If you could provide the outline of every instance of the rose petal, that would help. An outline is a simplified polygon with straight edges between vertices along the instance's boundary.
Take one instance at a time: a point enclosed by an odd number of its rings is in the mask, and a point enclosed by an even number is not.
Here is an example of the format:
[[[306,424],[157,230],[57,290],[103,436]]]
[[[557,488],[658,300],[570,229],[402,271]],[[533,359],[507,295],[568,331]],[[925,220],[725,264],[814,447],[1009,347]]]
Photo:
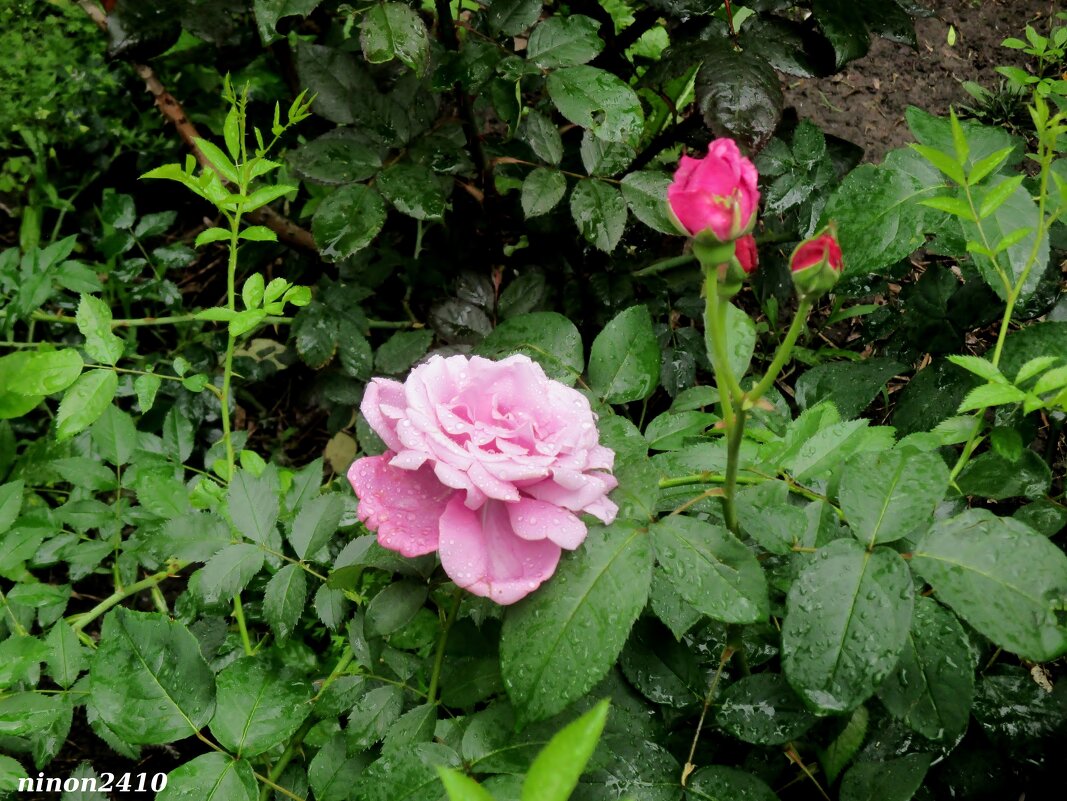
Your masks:
[[[549,540],[529,541],[516,536],[511,524],[505,502],[490,501],[478,511],[469,510],[459,497],[453,497],[448,503],[440,520],[439,552],[443,568],[456,584],[476,595],[487,597],[502,605],[514,603],[534,590],[554,573],[561,553],[560,547]]]
[[[368,423],[390,450],[396,451],[402,448],[396,429],[397,421],[395,417],[390,418],[383,413],[382,406],[396,407],[402,409],[405,405],[404,385],[389,379],[374,378],[366,387],[360,409]]]
[[[516,535],[526,540],[534,541],[547,539],[568,550],[574,550],[583,542],[587,534],[587,528],[573,513],[557,506],[530,498],[522,498],[516,503],[506,504],[511,524]]]
[[[439,521],[449,500],[457,494],[455,490],[441,484],[428,466],[415,471],[399,469],[388,464],[393,454],[388,452],[380,456],[362,458],[353,463],[346,475],[359,499],[357,514],[371,531],[376,531],[379,543],[384,547],[408,557],[418,556],[433,552],[438,546]]]

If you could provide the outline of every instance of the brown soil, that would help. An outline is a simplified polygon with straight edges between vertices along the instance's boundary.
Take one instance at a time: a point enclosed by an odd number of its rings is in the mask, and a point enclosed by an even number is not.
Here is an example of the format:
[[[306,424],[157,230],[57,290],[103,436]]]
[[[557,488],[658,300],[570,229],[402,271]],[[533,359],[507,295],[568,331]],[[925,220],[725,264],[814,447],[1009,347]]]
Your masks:
[[[826,131],[866,147],[865,161],[880,161],[887,151],[913,141],[905,123],[904,110],[913,105],[935,114],[947,114],[950,105],[973,102],[960,83],[972,80],[990,89],[1001,80],[994,67],[1002,65],[1022,66],[1029,57],[999,45],[1007,36],[1021,37],[1026,23],[1032,24],[1040,33],[1047,33],[1050,17],[1065,6],[1055,0],[925,0],[935,16],[916,20],[918,50],[879,38],[874,41],[868,55],[847,65],[844,71],[826,79],[793,79],[785,85],[786,103],[795,107],[800,118],[811,119]],[[954,47],[947,44],[950,24],[957,30]]]

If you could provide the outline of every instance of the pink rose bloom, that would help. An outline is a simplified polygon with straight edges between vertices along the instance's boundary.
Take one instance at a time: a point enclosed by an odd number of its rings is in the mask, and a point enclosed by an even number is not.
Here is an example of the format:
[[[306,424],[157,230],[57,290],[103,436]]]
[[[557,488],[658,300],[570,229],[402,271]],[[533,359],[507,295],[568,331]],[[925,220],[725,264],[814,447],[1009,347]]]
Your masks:
[[[574,550],[588,533],[577,513],[587,512],[607,524],[613,522],[618,508],[606,495],[618,485],[611,473],[615,452],[600,445],[594,415],[586,398],[579,392],[547,377],[540,366],[521,354],[496,362],[478,357],[434,357],[412,370],[405,383],[375,378],[367,387],[360,411],[389,448],[384,455],[356,460],[347,475],[359,499],[358,516],[377,534],[380,545],[410,557],[438,551],[445,571],[460,587],[505,605],[520,600],[554,573],[563,548]]]
[[[719,138],[710,143],[708,154],[702,159],[694,159],[683,155],[667,192],[670,209],[683,228],[693,237],[707,231],[719,242],[733,241],[750,231],[754,223],[759,200],[757,185],[758,173],[752,162],[742,156],[735,142],[726,138]]]

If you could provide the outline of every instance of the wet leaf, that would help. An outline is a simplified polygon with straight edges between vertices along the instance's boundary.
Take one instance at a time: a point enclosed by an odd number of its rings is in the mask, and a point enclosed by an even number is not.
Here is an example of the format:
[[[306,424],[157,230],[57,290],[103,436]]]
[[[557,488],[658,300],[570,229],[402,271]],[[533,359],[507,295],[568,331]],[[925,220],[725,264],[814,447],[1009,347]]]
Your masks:
[[[715,765],[702,768],[693,773],[686,784],[686,798],[695,801],[777,801],[777,797],[771,788],[760,779],[744,771],[731,767],[719,765]]]
[[[312,233],[323,257],[332,261],[344,259],[365,248],[381,230],[386,218],[386,209],[381,197],[375,189],[363,184],[354,184],[339,188],[324,199],[317,209],[312,221]]]
[[[397,163],[386,168],[379,176],[377,185],[383,196],[400,212],[418,220],[438,220],[442,218],[445,210],[446,196],[441,184],[430,169],[422,165],[411,163]]]
[[[264,616],[279,640],[287,639],[294,630],[306,604],[307,582],[303,568],[294,564],[284,565],[270,580],[264,590],[263,605]]]
[[[860,762],[848,770],[842,779],[840,793],[840,801],[910,801],[921,785],[932,760],[932,755],[917,753],[882,762]]]
[[[974,670],[967,635],[955,616],[931,599],[919,596],[916,601],[910,633],[898,665],[879,689],[878,696],[893,715],[901,719],[912,729],[933,740],[955,741],[966,729],[974,696]]]
[[[948,605],[968,623],[999,646],[1034,661],[1049,661],[1067,652],[1067,622],[1063,618],[1067,591],[1067,556],[1046,538],[1018,521],[998,517],[987,510],[971,509],[954,518],[936,522],[917,545],[911,561],[912,569],[933,586],[937,599]]]
[[[583,179],[578,181],[572,193],[570,204],[572,217],[586,241],[608,254],[615,248],[622,236],[626,224],[627,212],[626,203],[619,189],[603,181],[590,179]]]
[[[784,103],[780,82],[774,68],[755,52],[738,53],[727,44],[716,44],[699,50],[702,64],[696,76],[695,89],[697,102],[705,123],[715,136],[735,138],[748,152],[756,152],[769,140],[778,123]]]
[[[651,528],[650,533],[658,562],[676,591],[698,611],[715,619],[731,623],[750,623],[768,619],[769,605],[766,581],[761,567],[752,552],[725,528],[682,515],[672,515],[662,519]]]
[[[903,538],[920,526],[926,525],[949,487],[949,470],[938,453],[916,453],[894,450],[880,453],[859,453],[850,458],[844,467],[839,492],[839,502],[854,536],[870,546]]]
[[[669,216],[666,197],[667,188],[671,181],[670,176],[656,171],[644,170],[627,174],[621,181],[621,191],[630,209],[641,222],[660,233],[675,235],[679,233]]]
[[[382,165],[379,149],[369,144],[364,136],[354,129],[346,128],[337,128],[297,148],[289,156],[289,163],[296,173],[307,180],[326,185],[347,184],[371,178]]]
[[[420,76],[424,73],[428,64],[430,47],[428,32],[423,21],[414,10],[401,2],[387,2],[371,6],[363,17],[360,39],[363,53],[368,62],[374,64],[388,62],[395,57]]]
[[[592,526],[582,547],[564,557],[554,577],[534,594],[508,609],[501,635],[501,667],[505,686],[521,720],[532,721],[546,719],[589,690],[605,674],[622,649],[632,625],[646,602],[651,578],[652,555],[647,535],[632,524],[618,523],[611,527]]]
[[[527,219],[545,214],[552,210],[559,202],[566,192],[567,184],[566,177],[559,171],[546,168],[537,168],[530,172],[523,182],[521,192],[521,202],[524,213]]]
[[[660,350],[648,309],[641,304],[625,310],[613,318],[595,338],[591,348],[588,369],[591,388],[607,403],[623,403],[647,398],[657,386],[660,366]]]
[[[228,666],[217,675],[216,710],[210,724],[211,733],[221,745],[231,752],[246,757],[262,753],[281,743],[287,742],[311,711],[312,688],[308,683],[285,678],[257,657],[245,657]]]
[[[783,668],[792,686],[811,708],[826,713],[850,711],[864,701],[895,667],[909,631],[913,602],[912,581],[904,561],[898,554],[882,546],[869,552],[854,540],[838,539],[819,549],[790,587],[782,632]]]
[[[547,84],[550,97],[562,115],[573,123],[592,130],[595,135],[609,141],[633,141],[640,133],[644,118],[640,101],[633,89],[617,77],[604,70],[588,66],[573,66],[554,71],[548,76]]]
[[[763,745],[774,745],[786,743],[798,737],[814,725],[817,719],[804,705],[790,687],[784,676],[772,673],[761,673],[742,678],[729,686],[720,696],[716,718],[718,724],[728,732],[742,741]]]
[[[91,661],[89,706],[111,730],[125,741],[134,744],[163,744],[192,736],[206,725],[215,712],[215,687],[214,678],[200,651],[199,643],[184,625],[161,614],[135,612],[119,607],[106,615],[101,631],[99,646]]]
[[[584,370],[584,356],[581,337],[577,329],[569,319],[555,312],[534,312],[508,319],[495,328],[475,350],[476,354],[496,359],[517,353],[523,354],[540,363],[549,377],[572,386]]]
[[[158,801],[243,801],[255,801],[258,797],[256,781],[251,766],[245,760],[234,760],[226,754],[211,752],[197,757],[177,767],[167,775],[167,785],[157,796]]]
[[[597,34],[600,23],[586,16],[575,14],[570,16],[552,16],[540,23],[531,33],[527,44],[526,57],[543,69],[549,69],[574,66],[584,64],[597,56],[605,45]]]

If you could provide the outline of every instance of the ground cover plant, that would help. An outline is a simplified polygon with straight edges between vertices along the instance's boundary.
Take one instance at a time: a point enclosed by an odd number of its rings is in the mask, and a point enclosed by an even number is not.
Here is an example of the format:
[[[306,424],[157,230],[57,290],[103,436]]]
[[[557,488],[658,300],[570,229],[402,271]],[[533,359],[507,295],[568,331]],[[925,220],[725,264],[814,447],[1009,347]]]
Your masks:
[[[837,75],[881,38],[903,50],[916,44],[914,21],[938,12],[909,2],[626,0],[446,2],[47,0],[2,8],[4,24],[0,254],[0,798],[406,801],[1011,798],[1047,795],[1067,728],[1067,556],[1064,552],[1067,387],[1065,19],[1049,13],[1020,20],[993,59],[1001,85],[967,83],[952,110],[907,109],[910,144],[865,161],[863,137],[846,142],[788,107],[783,85]]]

